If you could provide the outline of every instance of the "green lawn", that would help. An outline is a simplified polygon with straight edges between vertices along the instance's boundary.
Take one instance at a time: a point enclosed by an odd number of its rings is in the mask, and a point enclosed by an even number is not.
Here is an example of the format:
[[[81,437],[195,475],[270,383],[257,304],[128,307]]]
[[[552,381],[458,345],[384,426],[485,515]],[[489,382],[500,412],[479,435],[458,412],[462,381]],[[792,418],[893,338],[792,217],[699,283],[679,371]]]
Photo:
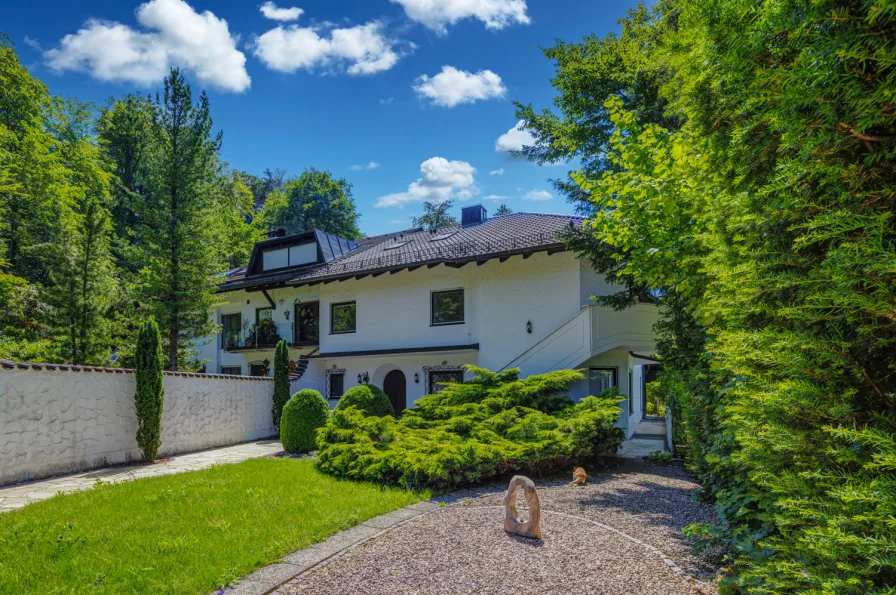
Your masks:
[[[317,472],[310,461],[283,459],[258,459],[184,474],[102,486],[89,491],[57,497],[0,516],[0,593],[178,593],[203,595],[289,553],[324,539],[327,535],[423,498],[425,494],[337,480]]]

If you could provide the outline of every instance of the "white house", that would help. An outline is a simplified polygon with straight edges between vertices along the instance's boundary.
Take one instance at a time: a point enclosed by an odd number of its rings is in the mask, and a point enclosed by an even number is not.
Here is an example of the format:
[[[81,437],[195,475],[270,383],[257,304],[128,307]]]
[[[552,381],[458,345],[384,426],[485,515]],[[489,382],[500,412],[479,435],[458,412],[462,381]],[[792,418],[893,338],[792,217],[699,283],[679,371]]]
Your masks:
[[[439,388],[439,383],[463,378],[462,365],[472,364],[495,371],[519,367],[523,376],[566,368],[587,369],[588,379],[573,387],[572,396],[577,399],[616,384],[625,397],[619,424],[628,433],[665,433],[663,421],[644,418],[643,378],[653,364],[655,305],[640,305],[621,312],[593,305],[589,297],[613,292],[600,275],[564,247],[557,234],[567,226],[580,226],[582,219],[566,215],[519,213],[488,219],[481,205],[462,209],[462,224],[432,232],[416,229],[353,241],[316,231],[270,238],[256,244],[247,267],[229,272],[219,289],[224,304],[211,315],[223,330],[202,348],[208,372],[249,375],[269,374],[275,344],[283,337],[290,343],[290,359],[295,362],[292,389],[315,388],[335,404],[343,391],[362,381],[383,388],[399,411]]]

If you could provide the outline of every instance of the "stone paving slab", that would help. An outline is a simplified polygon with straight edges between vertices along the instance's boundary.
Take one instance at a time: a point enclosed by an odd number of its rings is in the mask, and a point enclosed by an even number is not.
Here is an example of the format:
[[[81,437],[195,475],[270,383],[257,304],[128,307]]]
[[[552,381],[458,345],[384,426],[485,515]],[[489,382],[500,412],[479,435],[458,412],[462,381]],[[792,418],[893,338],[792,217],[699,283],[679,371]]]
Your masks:
[[[221,464],[237,463],[253,458],[280,455],[283,451],[280,440],[259,440],[247,443],[215,449],[175,456],[165,462],[148,465],[133,465],[103,468],[70,475],[58,476],[29,483],[17,484],[0,488],[0,513],[21,508],[31,503],[51,498],[60,493],[70,493],[90,489],[98,483],[114,483],[152,477],[157,477],[198,470]]]

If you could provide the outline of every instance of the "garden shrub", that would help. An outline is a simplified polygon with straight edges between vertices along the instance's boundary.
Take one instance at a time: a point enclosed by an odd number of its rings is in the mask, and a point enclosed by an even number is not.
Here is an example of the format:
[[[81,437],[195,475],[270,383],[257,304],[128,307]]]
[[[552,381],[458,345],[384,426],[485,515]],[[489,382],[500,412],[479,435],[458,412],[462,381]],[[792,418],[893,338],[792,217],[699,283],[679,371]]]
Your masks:
[[[366,416],[355,408],[338,408],[318,437],[318,467],[326,473],[352,479],[394,484],[412,488],[450,489],[463,484],[479,482],[506,472],[538,472],[569,466],[574,461],[617,449],[623,433],[614,426],[620,412],[618,396],[614,389],[574,404],[570,398],[556,395],[584,376],[576,371],[566,370],[520,379],[516,369],[499,374],[468,365],[475,377],[468,382],[448,384],[440,393],[423,397],[414,409],[405,410],[401,418]]]
[[[292,453],[304,453],[314,450],[316,445],[316,434],[318,429],[327,423],[329,408],[327,402],[318,391],[311,389],[304,389],[293,395],[283,408],[280,424],[280,439],[285,451]]]
[[[272,408],[272,417],[274,426],[278,427],[280,424],[282,412],[285,405],[289,399],[289,365],[288,344],[285,339],[281,339],[276,345],[274,357],[274,390]]]
[[[136,378],[135,405],[138,424],[136,440],[144,460],[153,461],[157,456],[161,443],[161,426],[164,396],[163,375],[163,358],[160,332],[154,317],[150,316],[139,330],[137,340],[135,374]]]
[[[375,386],[367,385],[358,385],[345,392],[340,399],[336,408],[338,410],[343,410],[350,407],[354,407],[362,411],[366,415],[379,417],[386,416],[395,416],[395,411],[388,397],[382,390]]]

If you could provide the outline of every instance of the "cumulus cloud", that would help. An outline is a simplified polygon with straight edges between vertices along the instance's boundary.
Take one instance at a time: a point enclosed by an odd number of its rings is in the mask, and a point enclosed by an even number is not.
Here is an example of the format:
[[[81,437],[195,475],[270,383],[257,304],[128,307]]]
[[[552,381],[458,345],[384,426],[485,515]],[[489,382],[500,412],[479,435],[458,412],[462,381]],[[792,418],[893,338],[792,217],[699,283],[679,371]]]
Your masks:
[[[447,107],[453,107],[460,104],[471,103],[480,100],[503,97],[506,92],[501,77],[489,70],[481,70],[476,73],[462,71],[450,66],[443,66],[441,72],[432,77],[425,75],[419,76],[413,88],[418,95],[429,99],[436,105]]]
[[[363,165],[352,165],[350,169],[355,171],[366,170],[373,170],[379,167],[380,164],[372,161],[368,163]]]
[[[498,169],[490,171],[488,175],[495,176],[499,176],[504,174],[506,171],[502,168],[498,168]]]
[[[476,169],[469,163],[462,161],[450,161],[441,157],[433,157],[423,162],[420,167],[421,177],[410,184],[406,192],[390,194],[382,197],[375,203],[378,207],[401,206],[407,204],[428,201],[440,202],[453,198],[465,199],[477,195],[480,191],[475,185],[475,177]]]
[[[402,6],[409,18],[424,25],[442,36],[447,33],[446,25],[452,25],[462,19],[473,18],[481,20],[488,29],[499,30],[513,24],[529,24],[530,20],[526,13],[527,6],[525,0],[391,0]]]
[[[523,128],[525,122],[521,119],[516,125],[505,133],[498,137],[495,143],[495,150],[499,152],[504,152],[519,151],[525,146],[531,146],[535,144],[535,139],[531,133]]]
[[[304,12],[301,8],[295,7],[290,7],[286,8],[278,7],[273,1],[267,1],[258,8],[265,18],[278,21],[296,21]]]
[[[528,200],[542,201],[543,200],[549,200],[553,198],[553,196],[550,192],[543,190],[535,190],[533,189],[524,195],[524,198]]]
[[[279,26],[261,35],[255,42],[254,53],[265,65],[274,70],[287,73],[293,73],[300,69],[329,68],[339,69],[344,68],[352,75],[365,75],[391,69],[414,45],[384,35],[382,22],[372,21],[365,24],[338,28],[328,25],[319,27]]]
[[[78,32],[64,36],[57,47],[45,52],[44,57],[50,67],[58,72],[70,71],[85,72],[98,79],[106,81],[123,81],[144,86],[159,82],[171,67],[179,67],[191,74],[203,85],[209,85],[228,91],[241,92],[249,88],[251,80],[245,68],[245,55],[237,49],[238,37],[230,34],[227,22],[208,11],[198,13],[183,0],[152,0],[139,6],[136,12],[137,20],[145,30],[137,30],[121,23],[96,19],[88,20]]]

